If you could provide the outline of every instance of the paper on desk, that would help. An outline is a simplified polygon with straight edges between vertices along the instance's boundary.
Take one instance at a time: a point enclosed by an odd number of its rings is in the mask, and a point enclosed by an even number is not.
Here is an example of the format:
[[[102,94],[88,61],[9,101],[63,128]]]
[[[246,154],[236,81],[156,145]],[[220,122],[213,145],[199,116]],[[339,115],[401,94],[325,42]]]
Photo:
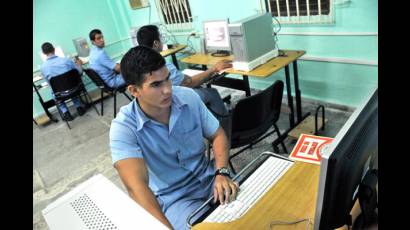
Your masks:
[[[181,72],[184,74],[191,77],[200,73],[205,72],[202,70],[189,69],[185,69]]]
[[[33,82],[35,82],[40,80],[43,78],[39,75],[38,75],[33,78]]]
[[[333,138],[318,136],[305,134],[301,134],[294,148],[289,156],[290,159],[311,163],[320,164],[321,157],[321,153],[333,140]]]

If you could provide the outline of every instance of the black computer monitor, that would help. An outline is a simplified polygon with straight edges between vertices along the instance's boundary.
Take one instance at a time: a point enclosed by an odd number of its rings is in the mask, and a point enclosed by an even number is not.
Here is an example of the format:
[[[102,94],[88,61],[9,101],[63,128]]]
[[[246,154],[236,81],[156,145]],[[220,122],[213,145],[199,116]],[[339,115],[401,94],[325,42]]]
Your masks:
[[[229,56],[231,49],[230,36],[229,38],[228,26],[229,22],[227,18],[222,20],[211,20],[203,22],[204,32],[204,37],[206,49],[208,52],[211,51],[213,56]]]
[[[373,178],[370,186],[375,190],[377,179],[377,169],[374,169],[374,163],[378,155],[378,89],[376,88],[354,112],[336,136],[331,145],[322,152],[319,181],[319,185],[316,208],[314,230],[334,229],[340,227],[346,224],[350,225],[351,218],[350,213],[353,206],[358,197],[360,187],[364,186],[364,181],[368,182],[369,178]]]

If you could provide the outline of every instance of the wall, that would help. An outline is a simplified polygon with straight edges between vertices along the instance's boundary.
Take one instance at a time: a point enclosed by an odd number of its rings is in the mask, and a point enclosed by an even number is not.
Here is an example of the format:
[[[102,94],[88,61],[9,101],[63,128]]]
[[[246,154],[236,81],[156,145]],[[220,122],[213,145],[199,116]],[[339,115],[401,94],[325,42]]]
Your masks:
[[[119,41],[128,37],[128,30],[125,29],[124,22],[129,17],[119,14],[120,11],[114,0],[94,0],[90,1],[74,0],[33,0],[33,75],[39,74],[35,71],[37,71],[42,62],[39,53],[41,50],[41,44],[47,41],[52,43],[55,46],[61,46],[64,51],[65,55],[73,55],[76,51],[72,39],[79,37],[85,37],[91,47],[88,36],[89,32],[95,28],[102,30],[106,41],[108,54],[115,57],[119,52],[124,50],[129,47],[126,41]],[[42,108],[35,93],[33,93],[33,118],[44,113]],[[45,100],[49,100],[51,96],[49,87],[40,90],[40,93]],[[95,85],[85,76],[83,78],[88,89],[94,89]]]
[[[327,102],[350,106],[357,106],[370,89],[378,85],[378,2],[373,0],[352,0],[340,5],[335,6],[335,23],[330,25],[283,25],[278,36],[278,44],[281,49],[301,49],[307,52],[298,63],[300,86],[303,98],[317,99]],[[33,69],[39,64],[38,55],[39,48],[42,42],[49,41],[62,46],[65,51],[75,52],[71,39],[80,36],[88,37],[88,32],[95,27],[102,29],[106,38],[107,50],[111,56],[115,56],[129,49],[131,42],[127,40],[129,28],[133,26],[139,26],[160,21],[154,0],[150,0],[150,7],[132,10],[128,0],[94,0],[90,1],[70,0],[51,1],[41,0],[34,0]],[[206,0],[190,0],[194,23],[194,31],[202,33],[202,21],[211,19],[228,18],[232,22],[254,14],[261,9],[260,0]],[[263,89],[277,79],[284,79],[284,71],[280,71],[265,79],[255,79],[250,77],[251,87]],[[174,32],[178,42],[185,44],[189,32]],[[197,51],[199,50],[199,38],[190,38]]]
[[[344,4],[335,4],[335,23],[326,25],[282,25],[278,37],[278,44],[281,49],[296,49],[305,50],[306,54],[298,61],[300,84],[303,98],[318,99],[326,102],[356,107],[360,104],[361,100],[370,90],[378,85],[378,2],[373,0],[349,1],[334,1]],[[211,19],[228,18],[232,22],[254,14],[262,9],[259,0],[250,1],[226,0],[223,1],[213,0],[202,1],[198,0],[190,0],[194,28],[196,32],[202,33],[202,21]],[[127,14],[133,26],[140,26],[148,23],[149,10],[151,10],[151,23],[159,21],[155,2],[151,0],[151,7],[133,11],[128,5],[128,1],[122,0],[122,4],[127,5]],[[257,79],[250,77],[250,86],[261,89],[265,88],[275,80],[280,79],[284,80],[284,70],[264,79]],[[184,33],[174,32],[179,42],[185,44],[189,32]],[[191,38],[197,51],[199,50],[199,39]]]

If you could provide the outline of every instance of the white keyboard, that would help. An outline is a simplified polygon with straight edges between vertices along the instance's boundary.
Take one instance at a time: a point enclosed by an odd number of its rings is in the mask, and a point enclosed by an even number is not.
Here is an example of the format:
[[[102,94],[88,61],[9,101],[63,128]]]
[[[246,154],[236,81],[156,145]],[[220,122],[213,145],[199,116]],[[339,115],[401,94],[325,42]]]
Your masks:
[[[230,202],[229,204],[220,205],[202,222],[215,222],[219,223],[228,222],[238,219],[260,199],[287,171],[294,163],[291,161],[275,157],[269,157],[261,166],[240,185],[240,190],[235,201]]]

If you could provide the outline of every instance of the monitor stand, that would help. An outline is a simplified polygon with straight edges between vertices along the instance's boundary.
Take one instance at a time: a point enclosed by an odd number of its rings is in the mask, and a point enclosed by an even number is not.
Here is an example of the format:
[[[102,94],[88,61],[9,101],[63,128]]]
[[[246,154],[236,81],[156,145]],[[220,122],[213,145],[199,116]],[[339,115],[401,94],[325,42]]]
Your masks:
[[[230,52],[229,51],[221,50],[217,50],[216,52],[212,53],[211,52],[211,56],[218,57],[222,57],[229,56],[230,54]]]

